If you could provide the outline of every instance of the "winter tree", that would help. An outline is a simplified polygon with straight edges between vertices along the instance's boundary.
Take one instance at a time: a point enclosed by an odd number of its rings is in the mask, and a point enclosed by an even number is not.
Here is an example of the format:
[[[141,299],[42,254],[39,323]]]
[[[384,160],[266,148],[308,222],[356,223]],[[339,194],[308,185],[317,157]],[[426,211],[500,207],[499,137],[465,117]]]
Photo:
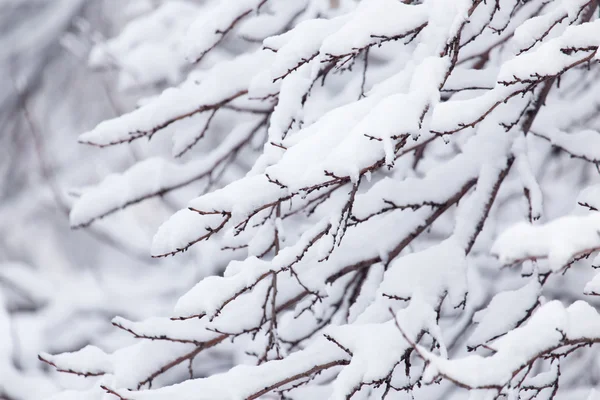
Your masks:
[[[170,277],[152,283],[157,291],[200,278],[198,283],[181,296],[171,313],[140,320],[116,316],[111,323],[136,341],[113,351],[91,345],[73,353],[40,354],[40,359],[63,373],[83,376],[88,383],[58,395],[56,399],[385,399],[596,399],[600,364],[600,316],[597,311],[600,280],[591,267],[600,266],[600,199],[599,68],[600,24],[596,0],[340,0],[210,0],[201,2],[170,1],[132,21],[120,35],[96,46],[91,56],[92,65],[117,69],[121,88],[160,82],[175,84],[161,94],[143,99],[135,110],[101,123],[79,137],[80,142],[97,148],[145,146],[144,160],[83,190],[70,212],[71,227],[89,229],[98,224],[114,224],[122,216],[158,198],[179,209],[158,228],[151,245],[151,255],[194,265],[195,275],[171,270]]]

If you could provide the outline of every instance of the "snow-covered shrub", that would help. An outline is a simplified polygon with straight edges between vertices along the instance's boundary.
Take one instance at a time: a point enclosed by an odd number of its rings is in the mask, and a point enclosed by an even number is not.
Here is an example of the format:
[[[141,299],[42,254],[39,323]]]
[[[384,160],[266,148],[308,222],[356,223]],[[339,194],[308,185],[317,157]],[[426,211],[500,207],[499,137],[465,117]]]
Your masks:
[[[146,139],[161,143],[155,155],[85,191],[70,213],[72,227],[86,227],[125,208],[157,196],[195,197],[162,224],[153,239],[152,257],[176,256],[191,248],[200,271],[213,262],[215,275],[206,277],[180,298],[171,316],[134,321],[117,316],[112,323],[140,341],[111,353],[95,347],[60,355],[41,354],[41,358],[63,372],[88,376],[91,382],[85,392],[68,391],[56,398],[182,399],[333,398],[499,399],[594,398],[600,364],[595,343],[600,341],[600,317],[594,307],[600,286],[587,259],[600,249],[600,197],[596,183],[600,158],[598,62],[600,31],[596,0],[361,0],[217,0],[185,4],[185,19],[171,21],[177,28],[145,33],[137,47],[150,49],[154,41],[161,44],[155,62],[151,51],[142,53],[144,78],[190,71],[184,83],[144,102],[137,110],[100,124],[80,137],[81,142],[101,148]],[[182,33],[179,24],[195,13],[193,21],[178,40],[163,35]],[[127,65],[137,60],[128,50],[114,52]],[[172,158],[163,153],[166,137],[172,141]],[[184,46],[189,68],[176,57]],[[115,43],[107,48],[130,49],[132,44]]]

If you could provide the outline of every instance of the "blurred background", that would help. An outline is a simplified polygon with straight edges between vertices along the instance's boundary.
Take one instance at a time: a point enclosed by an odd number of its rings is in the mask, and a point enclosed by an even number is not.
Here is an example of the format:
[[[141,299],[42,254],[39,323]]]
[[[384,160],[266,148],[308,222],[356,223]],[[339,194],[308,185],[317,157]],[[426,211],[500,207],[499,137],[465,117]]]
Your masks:
[[[57,373],[36,358],[40,352],[56,353],[76,350],[88,344],[96,344],[109,351],[133,339],[111,326],[110,321],[116,314],[135,320],[167,313],[181,293],[197,280],[192,254],[175,261],[153,261],[149,255],[149,244],[157,225],[179,205],[175,198],[167,198],[148,201],[126,213],[119,213],[86,229],[70,230],[68,213],[81,188],[97,182],[110,173],[124,170],[140,157],[157,150],[144,143],[101,150],[76,143],[78,135],[92,128],[99,122],[132,109],[138,99],[161,91],[168,82],[159,75],[136,83],[134,74],[126,89],[116,87],[116,71],[110,68],[92,68],[88,66],[89,54],[94,45],[116,35],[129,20],[158,7],[160,2],[145,0],[0,0],[0,399],[11,400],[38,399],[56,392],[65,379],[71,388],[78,377]],[[180,78],[171,74],[169,84]],[[160,138],[153,146],[161,148]]]

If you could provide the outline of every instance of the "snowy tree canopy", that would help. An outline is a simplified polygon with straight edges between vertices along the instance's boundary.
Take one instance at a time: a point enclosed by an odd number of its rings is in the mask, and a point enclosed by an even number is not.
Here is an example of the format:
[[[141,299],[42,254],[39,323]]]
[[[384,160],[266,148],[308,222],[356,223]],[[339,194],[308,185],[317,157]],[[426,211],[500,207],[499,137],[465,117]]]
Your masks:
[[[181,296],[171,314],[138,321],[117,315],[111,324],[138,340],[113,352],[92,345],[73,353],[40,354],[41,360],[62,372],[86,377],[87,385],[58,394],[54,399],[256,399],[260,398],[319,399],[595,399],[599,370],[600,316],[597,311],[600,278],[594,276],[592,257],[600,250],[600,193],[598,176],[600,156],[598,64],[600,32],[596,0],[360,0],[217,0],[200,2],[169,1],[133,20],[118,36],[96,46],[90,58],[95,67],[116,68],[122,89],[168,83],[178,84],[144,100],[133,111],[101,123],[78,138],[81,143],[102,148],[133,145],[144,139],[157,144],[143,161],[84,190],[69,213],[72,228],[90,229],[153,198],[164,196],[182,207],[159,226],[151,247],[152,258],[179,257],[187,250],[198,256],[198,276],[210,274]],[[168,280],[190,279],[174,272]]]

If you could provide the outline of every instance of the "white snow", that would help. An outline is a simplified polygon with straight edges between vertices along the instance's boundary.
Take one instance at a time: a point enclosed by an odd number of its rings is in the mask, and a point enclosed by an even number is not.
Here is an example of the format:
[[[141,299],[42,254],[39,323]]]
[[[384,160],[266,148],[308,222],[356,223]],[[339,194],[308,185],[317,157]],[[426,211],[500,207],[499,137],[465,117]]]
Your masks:
[[[526,259],[548,258],[552,270],[557,271],[563,267],[576,256],[591,252],[600,246],[600,214],[591,214],[584,216],[569,216],[560,218],[540,226],[535,226],[525,223],[520,223],[510,228],[501,234],[493,245],[491,252],[499,257],[501,263],[509,264]]]

